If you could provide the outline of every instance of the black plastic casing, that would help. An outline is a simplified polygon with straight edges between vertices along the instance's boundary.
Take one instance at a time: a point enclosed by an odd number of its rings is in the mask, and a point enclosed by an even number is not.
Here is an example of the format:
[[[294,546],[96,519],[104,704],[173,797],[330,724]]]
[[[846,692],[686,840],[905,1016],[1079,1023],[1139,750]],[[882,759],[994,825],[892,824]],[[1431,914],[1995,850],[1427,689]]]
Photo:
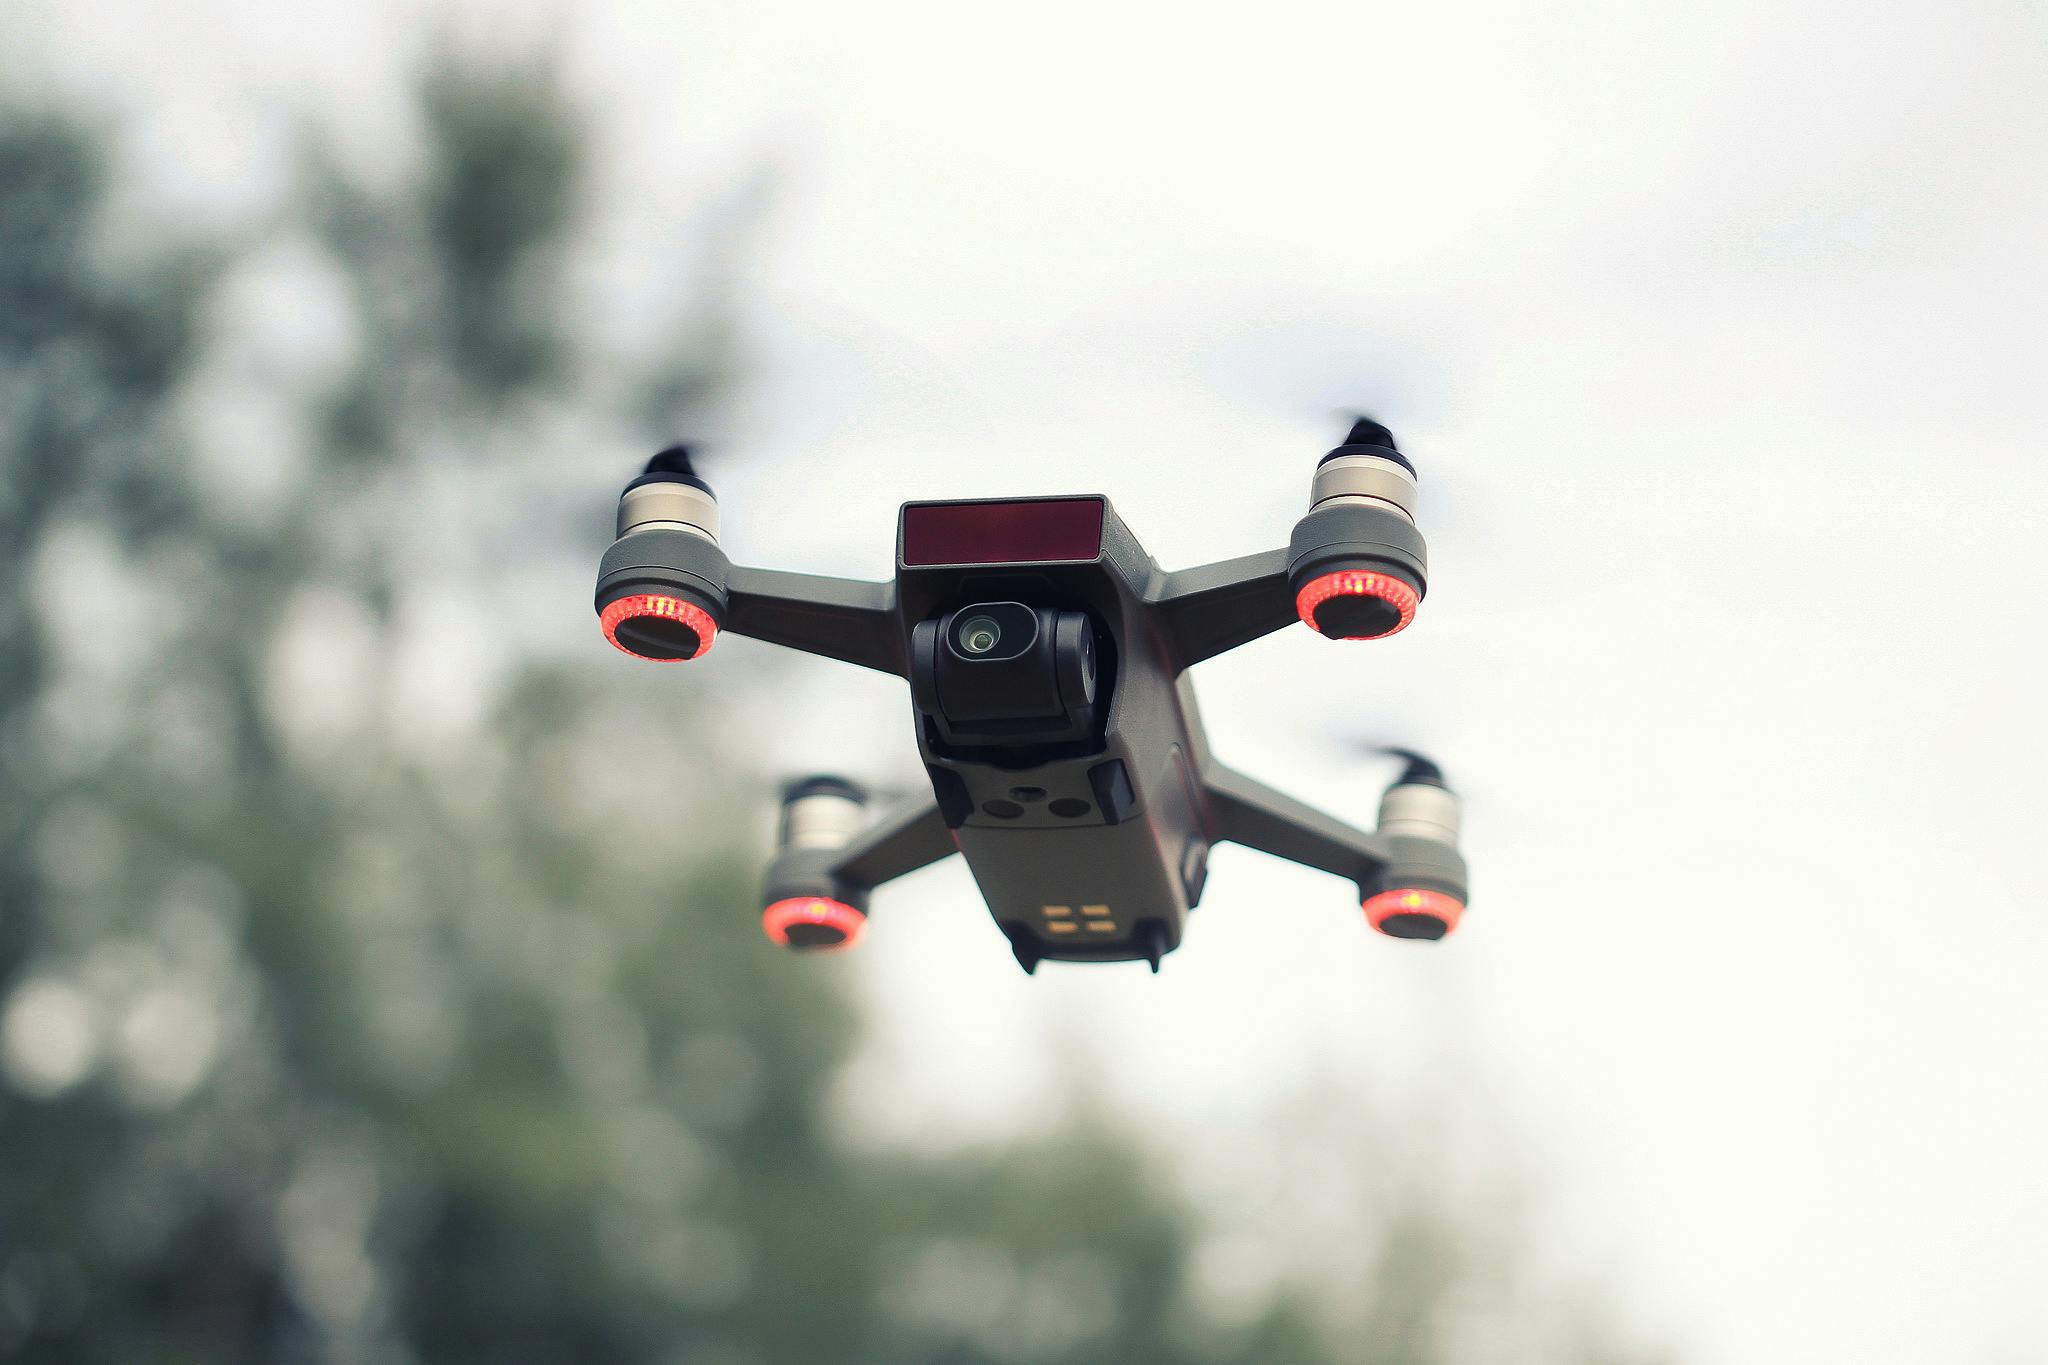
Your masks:
[[[896,579],[899,612],[911,631],[913,659],[939,646],[941,632],[963,607],[996,602],[1025,602],[1098,629],[1094,715],[1084,734],[1027,744],[960,742],[924,718],[938,691],[918,700],[920,749],[941,808],[994,917],[1027,969],[1041,960],[1153,960],[1177,947],[1205,881],[1209,843],[1201,816],[1202,740],[1191,691],[1172,663],[1147,596],[1157,577],[1156,566],[1103,498],[1097,497],[1103,523],[1098,553],[1086,559],[992,564],[908,564],[899,539]],[[1065,907],[1078,925],[1087,905],[1107,906],[1114,931],[1053,932],[1047,909]],[[922,671],[913,661],[913,687]]]

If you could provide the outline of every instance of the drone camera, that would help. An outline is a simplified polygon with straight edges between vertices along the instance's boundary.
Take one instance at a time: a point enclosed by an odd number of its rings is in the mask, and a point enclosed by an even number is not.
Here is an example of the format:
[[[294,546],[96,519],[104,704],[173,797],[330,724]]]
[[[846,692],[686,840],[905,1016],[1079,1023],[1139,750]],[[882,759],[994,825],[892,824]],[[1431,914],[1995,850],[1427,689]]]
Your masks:
[[[658,453],[620,495],[615,541],[601,564],[596,604],[603,633],[613,645],[636,658],[659,663],[698,659],[711,649],[724,619],[727,562],[718,542],[718,503],[708,484],[692,470],[687,450],[678,446]]]
[[[960,661],[971,664],[999,664],[1017,659],[1031,652],[1041,633],[1039,613],[1021,603],[1005,602],[969,608],[952,614],[952,623],[944,632],[949,652]]]
[[[1300,620],[1332,639],[1376,639],[1397,633],[1412,623],[1425,588],[1425,546],[1414,519],[1417,485],[1412,463],[1396,447],[1390,431],[1370,418],[1359,418],[1344,443],[1324,456],[1314,476],[1310,511],[1297,526],[1291,547],[1290,579]]]
[[[767,874],[762,922],[764,933],[776,945],[803,951],[846,949],[856,945],[866,926],[866,896],[841,883],[831,875],[831,866],[867,823],[867,794],[860,786],[841,778],[817,775],[785,787],[775,855]]]
[[[1098,699],[1097,632],[1088,614],[1004,601],[972,604],[919,624],[913,633],[913,685],[919,706],[950,742],[1053,742],[1083,738],[1093,729]]]

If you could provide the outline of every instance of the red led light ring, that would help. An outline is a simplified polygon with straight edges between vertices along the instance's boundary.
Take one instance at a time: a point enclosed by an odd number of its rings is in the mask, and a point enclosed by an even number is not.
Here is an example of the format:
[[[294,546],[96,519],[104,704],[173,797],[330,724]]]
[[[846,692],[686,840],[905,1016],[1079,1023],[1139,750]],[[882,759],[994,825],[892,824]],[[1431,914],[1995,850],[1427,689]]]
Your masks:
[[[1301,621],[1316,630],[1315,614],[1317,608],[1336,596],[1368,596],[1384,601],[1396,608],[1400,614],[1398,624],[1376,636],[1341,637],[1352,639],[1385,638],[1407,627],[1414,618],[1419,601],[1419,592],[1401,579],[1386,574],[1360,570],[1343,570],[1319,576],[1303,586],[1297,596],[1296,605]]]
[[[667,659],[641,654],[619,641],[616,629],[627,620],[644,617],[660,617],[675,620],[693,630],[699,638],[698,648],[688,659],[700,658],[712,648],[717,632],[716,622],[706,611],[692,603],[672,596],[660,594],[641,594],[621,598],[607,605],[600,614],[600,623],[605,637],[619,649],[637,659],[655,662],[677,662],[683,659]]]
[[[838,930],[843,936],[842,942],[834,944],[805,945],[808,950],[838,951],[853,947],[863,932],[867,917],[861,911],[843,903],[820,897],[799,897],[779,901],[767,907],[763,915],[763,928],[769,939],[780,946],[789,946],[788,930],[794,925],[805,924],[825,925]]]
[[[1386,891],[1375,895],[1365,901],[1362,907],[1372,928],[1384,932],[1382,927],[1387,920],[1398,915],[1417,914],[1430,916],[1443,922],[1447,934],[1456,928],[1465,909],[1463,903],[1448,895],[1429,890],[1407,888]]]

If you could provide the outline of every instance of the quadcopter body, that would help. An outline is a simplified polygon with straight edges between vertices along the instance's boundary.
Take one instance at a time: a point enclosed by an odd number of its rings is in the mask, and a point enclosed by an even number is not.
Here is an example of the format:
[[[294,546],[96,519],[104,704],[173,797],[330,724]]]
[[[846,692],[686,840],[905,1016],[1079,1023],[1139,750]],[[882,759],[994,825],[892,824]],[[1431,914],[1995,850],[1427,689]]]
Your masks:
[[[1182,571],[1161,570],[1101,495],[907,503],[899,514],[895,579],[869,583],[731,565],[718,545],[718,502],[680,447],[661,453],[621,496],[617,538],[601,563],[596,604],[606,637],[634,657],[669,662],[703,657],[724,630],[905,677],[931,796],[871,818],[864,789],[843,777],[816,777],[789,784],[765,893],[764,930],[792,949],[848,948],[861,936],[875,887],[960,852],[1020,965],[1033,972],[1041,961],[1159,961],[1180,944],[1217,842],[1238,842],[1353,881],[1372,927],[1398,938],[1438,939],[1457,925],[1469,896],[1458,844],[1459,805],[1435,766],[1416,754],[1383,798],[1376,833],[1354,828],[1216,762],[1208,750],[1187,669],[1298,620],[1332,639],[1380,639],[1408,626],[1426,588],[1425,544],[1414,522],[1415,474],[1385,428],[1363,418],[1316,469],[1310,506],[1285,548]]]

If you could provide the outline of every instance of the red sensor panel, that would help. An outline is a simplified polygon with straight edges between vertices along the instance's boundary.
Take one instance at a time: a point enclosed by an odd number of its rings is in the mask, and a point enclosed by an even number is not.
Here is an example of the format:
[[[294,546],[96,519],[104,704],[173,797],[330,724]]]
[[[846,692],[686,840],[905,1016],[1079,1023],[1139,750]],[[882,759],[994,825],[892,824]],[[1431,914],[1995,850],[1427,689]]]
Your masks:
[[[914,504],[903,508],[902,561],[906,567],[1087,561],[1100,555],[1105,503],[1097,497],[1009,502]]]

